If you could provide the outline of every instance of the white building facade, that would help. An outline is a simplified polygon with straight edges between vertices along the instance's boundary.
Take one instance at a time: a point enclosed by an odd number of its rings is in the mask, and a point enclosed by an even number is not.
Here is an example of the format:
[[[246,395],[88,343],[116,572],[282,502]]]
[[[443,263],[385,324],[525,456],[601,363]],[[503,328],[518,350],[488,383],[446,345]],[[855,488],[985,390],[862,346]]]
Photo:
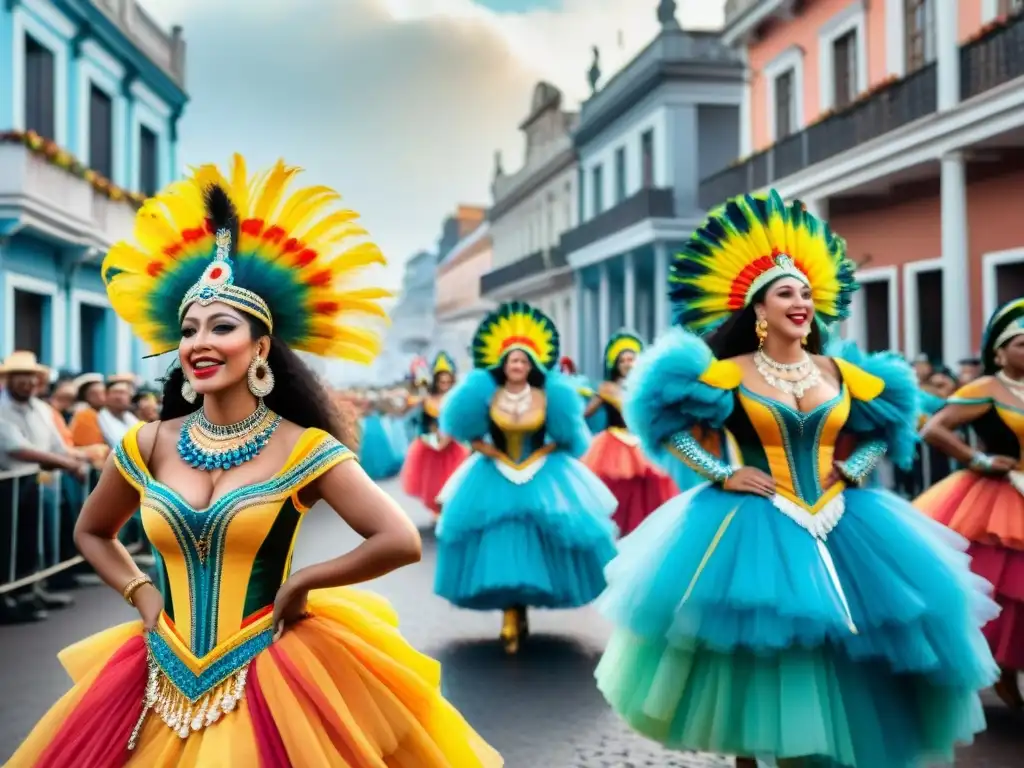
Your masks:
[[[428,355],[433,346],[435,326],[435,279],[436,257],[435,253],[423,251],[415,255],[406,263],[399,297],[390,313],[391,324],[387,333],[382,354],[375,363],[372,377],[375,382],[383,384],[395,382],[407,375],[411,362],[415,357]]]
[[[657,9],[662,28],[655,40],[583,104],[573,140],[578,155],[579,225],[562,235],[560,249],[572,269],[581,336],[578,343],[579,367],[589,376],[601,375],[601,352],[610,334],[623,327],[636,331],[650,341],[668,325],[667,280],[670,254],[700,223],[704,214],[698,200],[699,179],[736,157],[740,145],[740,109],[743,99],[744,68],[741,57],[724,46],[716,33],[683,31],[675,19],[674,4],[662,1]]]
[[[134,0],[59,3],[48,0],[10,0],[0,6],[0,358],[17,349],[32,351],[51,368],[101,372],[132,371],[150,379],[163,372],[164,361],[142,361],[144,350],[110,308],[98,269],[103,257],[114,241],[132,238],[135,210],[143,198],[176,178],[179,121],[188,98],[184,88],[185,48],[180,27],[164,32]]]
[[[481,277],[481,298],[492,304],[513,300],[527,301],[548,315],[559,329],[563,355],[577,356],[577,316],[571,271],[560,247],[561,235],[577,224],[577,182],[576,159],[571,135],[577,116],[563,109],[561,91],[542,81],[534,89],[530,113],[520,126],[525,138],[526,148],[523,166],[512,174],[506,174],[498,161],[492,186],[493,203],[488,216],[493,252],[491,269]]]

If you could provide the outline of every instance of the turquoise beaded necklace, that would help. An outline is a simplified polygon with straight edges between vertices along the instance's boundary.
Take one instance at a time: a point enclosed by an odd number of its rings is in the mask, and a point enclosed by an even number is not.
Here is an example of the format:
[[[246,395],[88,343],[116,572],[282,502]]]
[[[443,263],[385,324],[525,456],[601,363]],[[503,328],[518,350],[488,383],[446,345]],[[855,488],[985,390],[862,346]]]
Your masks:
[[[226,470],[254,459],[265,446],[281,422],[281,417],[269,410],[261,398],[257,408],[251,415],[239,422],[229,425],[216,425],[207,419],[202,409],[188,416],[182,425],[177,447],[180,457],[193,468],[209,471],[216,470]]]

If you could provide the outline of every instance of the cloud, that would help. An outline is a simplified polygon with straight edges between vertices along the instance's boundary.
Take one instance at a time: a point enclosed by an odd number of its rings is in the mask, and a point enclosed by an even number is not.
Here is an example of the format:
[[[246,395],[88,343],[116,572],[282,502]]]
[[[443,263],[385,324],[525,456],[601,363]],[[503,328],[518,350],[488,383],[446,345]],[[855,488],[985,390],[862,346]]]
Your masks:
[[[187,44],[188,87],[191,97],[180,131],[182,163],[226,162],[233,151],[243,152],[252,165],[264,166],[280,157],[307,169],[307,183],[326,183],[340,190],[347,204],[363,213],[363,222],[392,262],[382,281],[397,288],[405,259],[417,250],[434,248],[444,218],[459,202],[488,204],[494,150],[502,149],[506,169],[516,168],[524,146],[517,126],[526,115],[535,83],[543,77],[562,89],[571,105],[586,97],[591,45],[599,45],[606,77],[650,41],[657,31],[656,0],[561,0],[556,11],[518,0],[529,11],[495,11],[473,0],[142,0],[149,12],[165,25],[182,24]],[[723,0],[682,0],[678,16],[686,27],[708,27],[720,23]]]

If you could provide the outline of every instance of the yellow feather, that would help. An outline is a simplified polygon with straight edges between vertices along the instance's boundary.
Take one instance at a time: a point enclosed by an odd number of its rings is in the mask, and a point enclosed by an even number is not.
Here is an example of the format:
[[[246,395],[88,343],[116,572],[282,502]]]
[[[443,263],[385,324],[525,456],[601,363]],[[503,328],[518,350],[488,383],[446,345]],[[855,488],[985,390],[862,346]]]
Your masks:
[[[340,200],[340,195],[327,187],[319,186],[297,191],[283,204],[279,219],[280,226],[291,233],[299,232],[308,225],[311,218],[331,204]]]
[[[293,176],[297,173],[297,169],[286,167],[280,159],[271,171],[263,185],[248,217],[264,221],[275,211],[287,186],[290,182]]]
[[[242,155],[235,153],[232,158],[230,187],[229,192],[231,200],[239,211],[246,211],[249,207],[249,193],[245,159]]]
[[[299,230],[298,236],[310,247],[316,248],[318,241],[326,236],[336,228],[347,224],[358,218],[358,213],[347,209],[336,211],[321,219],[306,231]]]

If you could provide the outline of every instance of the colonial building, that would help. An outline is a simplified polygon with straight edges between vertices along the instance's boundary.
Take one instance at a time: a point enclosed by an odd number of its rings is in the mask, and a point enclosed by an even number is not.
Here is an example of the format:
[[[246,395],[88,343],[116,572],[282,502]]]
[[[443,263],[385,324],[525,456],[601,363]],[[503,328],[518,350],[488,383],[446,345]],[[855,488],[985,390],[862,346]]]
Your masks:
[[[744,67],[739,56],[725,46],[716,33],[683,30],[676,19],[674,2],[663,0],[656,7],[661,31],[651,43],[601,88],[598,60],[590,70],[594,93],[583,104],[573,139],[578,156],[579,224],[562,235],[559,250],[574,272],[581,333],[578,364],[592,377],[601,373],[600,353],[610,333],[625,325],[651,339],[665,327],[670,317],[666,299],[668,261],[672,251],[699,223],[704,213],[697,194],[700,179],[735,156],[739,149],[739,117],[743,94]]]
[[[496,304],[481,297],[481,276],[490,270],[494,257],[489,223],[484,221],[457,243],[439,263],[436,278],[436,321],[437,335],[435,347],[452,355],[461,373],[471,368],[471,343],[474,332],[483,318]]]
[[[180,28],[164,32],[134,0],[92,0],[86,3],[57,0],[8,0],[0,9],[0,186],[0,358],[17,349],[31,350],[50,367],[102,372],[133,370],[151,378],[157,372],[142,364],[142,347],[111,311],[98,270],[102,257],[115,241],[132,236],[135,211],[140,201],[175,177],[179,119],[187,101],[184,82],[185,46]]]
[[[492,268],[481,277],[481,294],[486,300],[496,303],[513,299],[529,301],[550,316],[560,330],[564,354],[576,355],[576,316],[570,269],[559,243],[562,233],[576,225],[576,163],[571,134],[577,115],[564,109],[561,91],[543,81],[534,88],[530,113],[519,127],[525,138],[524,164],[515,173],[506,173],[498,154],[492,186],[493,203],[489,213],[489,232],[493,247]]]
[[[871,350],[898,348],[910,356],[922,353],[951,364],[977,350],[982,325],[998,303],[1024,294],[1024,228],[1019,224],[1024,164],[1024,2],[1020,0],[884,0],[870,3],[863,0],[728,0],[724,36],[748,61],[741,156],[703,179],[699,195],[705,208],[744,191],[774,187],[786,198],[798,198],[823,215],[846,240],[851,256],[862,265],[858,276],[864,287],[857,297],[846,332]]]

